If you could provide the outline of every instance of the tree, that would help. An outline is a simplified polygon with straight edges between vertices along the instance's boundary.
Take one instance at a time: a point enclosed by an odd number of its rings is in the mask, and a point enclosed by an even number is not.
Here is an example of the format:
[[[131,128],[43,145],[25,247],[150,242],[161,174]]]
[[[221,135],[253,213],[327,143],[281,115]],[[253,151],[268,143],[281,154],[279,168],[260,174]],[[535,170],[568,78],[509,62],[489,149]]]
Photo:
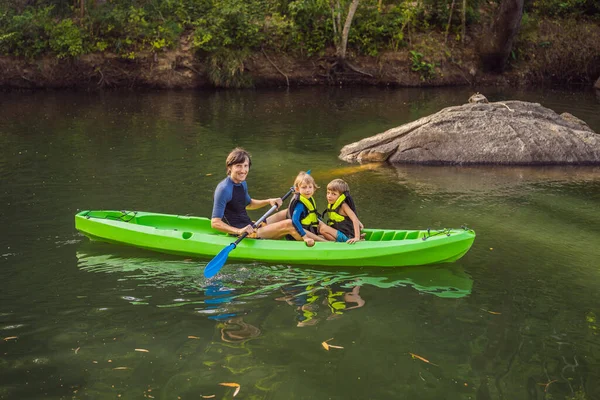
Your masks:
[[[348,8],[348,11],[343,28],[341,24],[342,5],[340,0],[330,0],[330,5],[332,13],[334,36],[334,41],[336,48],[336,55],[340,61],[345,61],[346,57],[347,43],[351,25],[355,13],[358,7],[360,0],[352,0]]]
[[[524,0],[501,0],[500,6],[495,19],[492,24],[490,30],[482,35],[479,52],[484,70],[500,73],[505,70],[507,61],[512,49],[514,40],[517,35],[523,13],[523,6]]]

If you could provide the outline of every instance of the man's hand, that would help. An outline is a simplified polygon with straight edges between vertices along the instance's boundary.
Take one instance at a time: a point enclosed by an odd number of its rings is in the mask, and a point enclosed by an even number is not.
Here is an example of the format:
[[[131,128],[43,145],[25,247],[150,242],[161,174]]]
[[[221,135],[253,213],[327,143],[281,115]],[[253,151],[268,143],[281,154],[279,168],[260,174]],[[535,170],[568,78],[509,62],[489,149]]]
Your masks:
[[[246,232],[250,235],[254,233],[255,229],[251,226],[253,225],[247,225],[247,226],[243,228],[239,228],[237,232],[237,236],[241,236],[242,235]]]

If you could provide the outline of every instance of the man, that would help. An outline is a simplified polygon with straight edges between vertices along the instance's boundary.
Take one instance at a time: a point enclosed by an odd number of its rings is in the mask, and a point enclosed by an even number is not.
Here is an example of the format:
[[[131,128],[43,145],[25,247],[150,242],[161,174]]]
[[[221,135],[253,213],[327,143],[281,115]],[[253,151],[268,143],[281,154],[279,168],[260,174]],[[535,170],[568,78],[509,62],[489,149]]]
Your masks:
[[[246,180],[251,164],[250,154],[240,147],[231,151],[226,160],[227,177],[216,186],[214,197],[214,202],[211,223],[212,228],[230,234],[239,236],[248,231],[249,238],[279,239],[289,234],[298,240],[302,240],[293,225],[291,220],[283,219],[286,214],[282,211],[266,219],[266,225],[259,227],[255,230],[252,226],[252,221],[245,210],[259,209],[268,205],[280,207],[282,203],[281,198],[273,198],[262,200],[252,199],[248,193]],[[305,241],[308,246],[313,246],[315,242],[311,241]]]

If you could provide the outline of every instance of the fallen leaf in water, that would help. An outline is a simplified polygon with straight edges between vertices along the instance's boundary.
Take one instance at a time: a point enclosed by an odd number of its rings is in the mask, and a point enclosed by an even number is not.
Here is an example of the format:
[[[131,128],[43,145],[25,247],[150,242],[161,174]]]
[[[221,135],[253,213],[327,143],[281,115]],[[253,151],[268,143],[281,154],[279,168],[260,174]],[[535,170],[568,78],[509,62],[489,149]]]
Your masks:
[[[214,395],[202,395],[201,397],[206,399],[213,398],[216,396]]]
[[[332,340],[334,339],[332,338],[329,339],[321,343],[324,349],[328,351],[330,346],[326,343]]]
[[[194,336],[188,336],[189,339],[200,339],[200,337]]]
[[[427,363],[432,364],[430,365],[438,366],[438,365],[431,362],[423,357],[420,356],[416,354],[408,352],[414,360],[415,358]]]
[[[4,338],[5,341],[16,339],[19,337],[16,336],[12,336]]]
[[[328,351],[329,351],[330,348],[343,349],[343,347],[341,346],[334,345],[330,345],[326,342],[328,342],[334,339],[335,338],[331,338],[327,340],[322,342],[321,344],[324,349]]]
[[[212,173],[207,173],[206,176],[212,176]]]
[[[76,354],[78,354],[78,352],[80,349],[80,347],[79,347],[75,349],[74,352]]]
[[[129,367],[121,366],[122,367],[116,367],[112,369],[114,370],[125,370],[129,369]]]
[[[135,351],[142,352],[149,352],[149,350],[140,348],[136,348]]]
[[[544,392],[547,392],[549,385],[555,382],[557,382],[557,380],[553,380],[547,383],[539,383],[537,384],[545,387]]]
[[[233,397],[235,397],[238,393],[240,390],[241,386],[237,383],[219,383],[219,385],[230,387],[235,387],[236,389],[234,392]]]
[[[494,248],[490,248],[490,251],[494,250],[492,249]]]

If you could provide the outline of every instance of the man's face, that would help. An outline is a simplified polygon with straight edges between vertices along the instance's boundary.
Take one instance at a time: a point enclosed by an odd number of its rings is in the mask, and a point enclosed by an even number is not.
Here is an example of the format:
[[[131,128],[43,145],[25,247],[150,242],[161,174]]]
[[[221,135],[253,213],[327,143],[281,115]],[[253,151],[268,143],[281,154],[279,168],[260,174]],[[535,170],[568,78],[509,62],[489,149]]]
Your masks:
[[[243,163],[233,164],[230,168],[230,176],[234,183],[240,183],[246,180],[247,175],[249,171],[249,160],[246,158]]]

